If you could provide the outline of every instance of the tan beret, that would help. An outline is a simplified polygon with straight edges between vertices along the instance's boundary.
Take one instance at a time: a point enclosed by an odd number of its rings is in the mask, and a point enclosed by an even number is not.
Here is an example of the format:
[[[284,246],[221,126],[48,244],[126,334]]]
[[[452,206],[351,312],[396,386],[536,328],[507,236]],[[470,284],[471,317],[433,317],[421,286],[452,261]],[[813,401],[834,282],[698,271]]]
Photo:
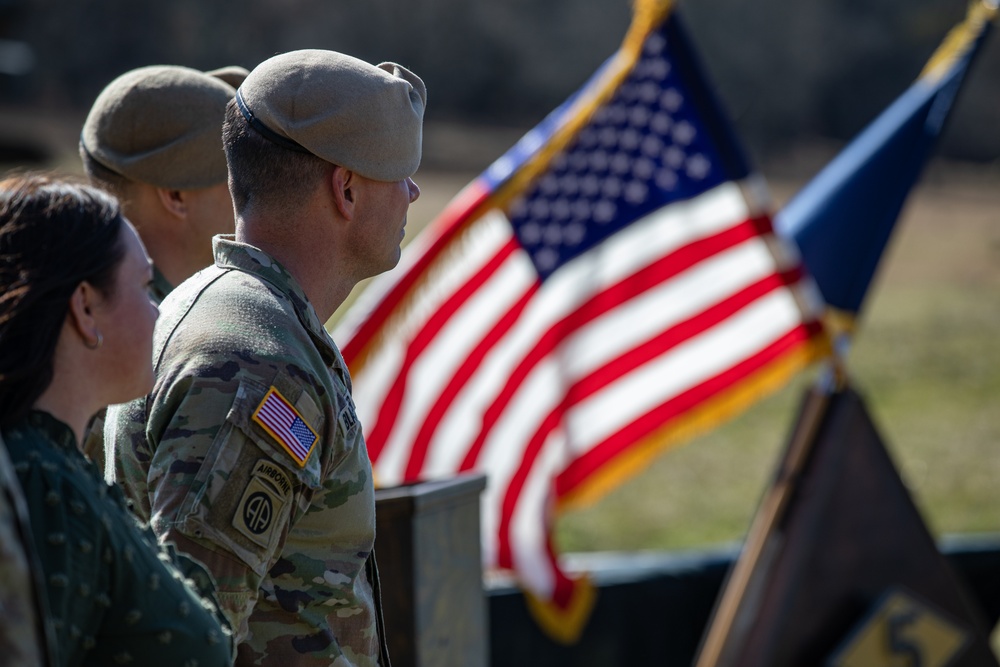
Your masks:
[[[239,66],[233,65],[206,71],[207,75],[220,79],[234,88],[238,88],[245,79],[249,72],[246,68]]]
[[[398,181],[411,176],[420,165],[423,117],[426,100],[426,89],[421,79],[407,69],[393,63],[383,63],[377,66],[340,53],[324,50],[298,50],[270,58],[254,68],[237,91],[237,101],[244,116],[253,128],[272,141],[291,149],[311,153],[329,162],[345,167],[373,180]]]
[[[98,96],[86,119],[81,136],[81,146],[98,163],[129,179],[171,189],[199,189],[226,182],[227,171],[221,136],[226,106],[236,90],[219,78],[191,68],[176,66],[149,66],[130,71],[113,80]]]

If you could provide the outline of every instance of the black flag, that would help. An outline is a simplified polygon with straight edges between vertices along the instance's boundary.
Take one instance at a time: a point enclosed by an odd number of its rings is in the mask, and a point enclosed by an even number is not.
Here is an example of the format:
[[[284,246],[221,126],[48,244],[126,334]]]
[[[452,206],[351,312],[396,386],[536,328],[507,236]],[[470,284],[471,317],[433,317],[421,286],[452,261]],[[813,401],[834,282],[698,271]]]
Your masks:
[[[815,389],[809,393],[773,484],[766,493],[743,550],[721,594],[700,651],[697,667],[833,665],[840,667],[943,666],[952,667],[998,665],[988,646],[981,614],[938,549],[891,460],[860,397],[849,389],[829,394]]]

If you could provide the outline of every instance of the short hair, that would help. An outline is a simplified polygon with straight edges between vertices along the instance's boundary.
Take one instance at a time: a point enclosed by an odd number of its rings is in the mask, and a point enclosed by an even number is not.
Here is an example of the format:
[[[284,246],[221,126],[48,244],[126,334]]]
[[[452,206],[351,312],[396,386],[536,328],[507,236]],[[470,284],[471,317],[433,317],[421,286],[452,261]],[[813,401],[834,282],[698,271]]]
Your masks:
[[[239,110],[235,100],[231,100],[227,106],[223,130],[223,142],[229,173],[229,186],[236,212],[240,214],[249,211],[274,211],[282,209],[293,209],[311,194],[334,166],[314,155],[289,150],[270,141],[251,127]]]
[[[9,425],[21,419],[51,383],[54,372],[54,352],[67,315],[72,294],[83,281],[88,282],[104,295],[112,299],[116,271],[125,256],[126,249],[122,235],[123,220],[118,202],[110,195],[94,187],[68,179],[45,174],[21,174],[0,181],[0,425]]]

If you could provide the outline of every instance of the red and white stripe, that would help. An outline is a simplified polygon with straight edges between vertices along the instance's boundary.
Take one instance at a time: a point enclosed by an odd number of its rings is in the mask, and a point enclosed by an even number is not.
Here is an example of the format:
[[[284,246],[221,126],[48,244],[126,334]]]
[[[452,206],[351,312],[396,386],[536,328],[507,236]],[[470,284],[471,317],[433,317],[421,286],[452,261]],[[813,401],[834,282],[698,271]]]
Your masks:
[[[258,417],[289,450],[292,455],[300,462],[305,461],[309,454],[310,448],[300,441],[291,428],[298,416],[292,407],[279,395],[271,390],[259,408],[257,413]]]
[[[409,254],[408,265],[376,282],[367,306],[361,303],[335,333],[350,363],[383,326],[391,326],[393,335],[381,337],[361,368],[352,368],[356,404],[379,481],[386,485],[477,470],[489,475],[483,503],[483,546],[488,565],[515,569],[525,584],[542,596],[551,599],[561,577],[548,541],[552,502],[573,490],[635,442],[808,340],[815,333],[821,304],[801,277],[797,258],[780,255],[767,218],[748,208],[746,184],[726,183],[692,200],[657,210],[564,266],[542,284],[501,211],[491,210],[451,239],[457,224],[429,236],[423,248]],[[400,308],[401,293],[418,279],[425,279]]]

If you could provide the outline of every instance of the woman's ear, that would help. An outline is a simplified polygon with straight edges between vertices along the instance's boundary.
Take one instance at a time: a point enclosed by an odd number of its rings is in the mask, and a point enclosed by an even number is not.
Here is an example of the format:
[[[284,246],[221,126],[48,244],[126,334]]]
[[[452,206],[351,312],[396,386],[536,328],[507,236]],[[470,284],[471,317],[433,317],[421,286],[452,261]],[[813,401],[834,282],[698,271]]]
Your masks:
[[[94,312],[97,305],[103,297],[92,285],[85,281],[79,284],[72,294],[70,298],[67,320],[71,327],[81,339],[85,346],[91,349],[96,349],[103,341]]]
[[[352,220],[355,212],[357,194],[358,176],[352,171],[340,166],[334,166],[330,177],[335,205],[341,216],[348,220]]]

